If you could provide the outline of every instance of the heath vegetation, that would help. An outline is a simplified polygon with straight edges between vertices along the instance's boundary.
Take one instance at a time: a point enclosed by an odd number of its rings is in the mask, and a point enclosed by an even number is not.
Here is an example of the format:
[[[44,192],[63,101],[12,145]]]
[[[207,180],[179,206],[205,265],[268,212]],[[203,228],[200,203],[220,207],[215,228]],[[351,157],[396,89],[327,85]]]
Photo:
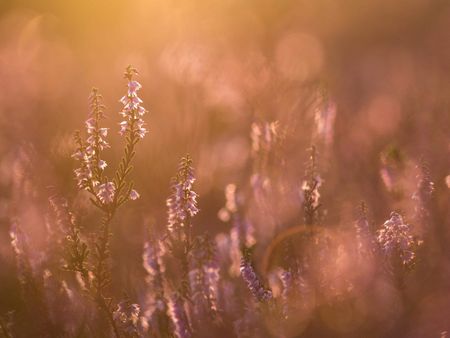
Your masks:
[[[449,47],[450,7],[441,1],[400,3],[369,1],[345,3],[290,1],[199,1],[186,2],[140,1],[127,4],[31,4],[7,1],[0,11],[0,337],[122,337],[177,338],[200,337],[447,337],[450,323],[449,189],[450,183]]]

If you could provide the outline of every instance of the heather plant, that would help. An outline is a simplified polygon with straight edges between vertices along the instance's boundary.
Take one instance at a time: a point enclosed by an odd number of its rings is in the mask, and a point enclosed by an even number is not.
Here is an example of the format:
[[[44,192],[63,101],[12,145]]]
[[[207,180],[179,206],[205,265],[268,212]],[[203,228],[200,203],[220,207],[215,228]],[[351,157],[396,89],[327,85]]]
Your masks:
[[[417,167],[418,171],[417,178],[417,187],[412,197],[415,202],[415,214],[414,216],[417,221],[425,225],[429,222],[429,218],[431,215],[431,204],[432,196],[434,189],[434,184],[431,179],[430,168],[422,158],[420,163]]]
[[[382,227],[378,232],[377,240],[387,263],[387,267],[397,280],[400,286],[402,287],[404,282],[403,280],[405,272],[410,271],[414,265],[416,260],[416,252],[420,242],[413,236],[411,225],[407,224],[401,215],[395,212],[392,212],[389,219],[384,223]]]
[[[110,257],[110,249],[111,225],[118,208],[128,201],[138,199],[139,195],[133,188],[133,182],[129,180],[129,175],[132,169],[132,161],[135,155],[135,148],[140,139],[144,137],[147,132],[142,118],[146,111],[138,95],[141,85],[134,78],[138,74],[135,68],[128,66],[123,77],[127,80],[127,93],[119,101],[124,105],[120,114],[124,120],[119,123],[120,127],[119,134],[125,137],[126,142],[122,158],[112,180],[104,173],[108,163],[102,159],[103,150],[110,147],[107,141],[108,129],[100,126],[104,113],[105,108],[98,90],[94,88],[89,98],[90,106],[89,118],[86,122],[87,139],[83,139],[80,132],[76,132],[75,137],[77,149],[73,156],[79,163],[79,167],[75,171],[75,175],[79,189],[88,191],[92,204],[103,214],[99,226],[95,231],[95,237],[90,250],[88,244],[80,238],[80,230],[72,214],[68,212],[69,224],[67,236],[68,256],[65,268],[78,274],[87,293],[95,302],[107,318],[115,334],[118,338],[123,330],[128,335],[135,335],[139,316],[139,306],[123,301],[118,304],[118,308],[114,310],[114,301],[108,294],[108,288],[111,282],[109,261]]]
[[[197,202],[197,194],[192,190],[195,179],[192,166],[192,160],[188,154],[187,156],[181,159],[178,170],[177,176],[172,179],[171,196],[167,199],[168,215],[168,245],[172,255],[178,260],[181,270],[180,283],[178,290],[181,296],[187,299],[190,297],[189,276],[189,260],[193,247],[193,230],[192,217],[198,213]],[[175,303],[179,304],[178,297]]]
[[[168,302],[165,289],[164,281],[165,264],[164,266],[163,258],[165,251],[164,245],[161,240],[156,239],[149,233],[149,239],[144,243],[143,260],[143,266],[147,273],[146,279],[147,289],[145,296],[143,312],[143,318],[145,322],[144,327],[148,328],[150,336],[155,337],[167,337],[171,331],[170,320],[168,313]]]
[[[319,72],[333,46],[312,35],[297,32],[294,24],[289,35],[262,34],[237,50],[226,50],[216,62],[211,46],[184,41],[166,44],[156,66],[151,57],[124,48],[118,58],[135,59],[142,64],[142,75],[129,65],[124,72],[126,86],[117,123],[103,102],[116,90],[112,82],[104,98],[95,87],[88,98],[89,112],[83,130],[76,132],[72,143],[63,128],[72,131],[72,118],[62,119],[50,141],[42,136],[47,127],[36,113],[36,131],[26,119],[15,125],[12,116],[24,107],[34,111],[28,101],[34,98],[43,110],[58,107],[56,96],[68,93],[34,87],[20,80],[19,67],[29,72],[28,64],[18,67],[0,96],[0,111],[6,106],[12,113],[0,121],[13,131],[0,137],[10,148],[0,162],[0,337],[148,337],[152,338],[267,337],[435,337],[447,335],[448,294],[447,223],[448,163],[441,159],[446,139],[434,120],[416,112],[418,102],[431,112],[446,108],[431,92],[423,97],[410,88],[409,81],[416,83],[416,60],[403,55],[400,69],[377,63],[380,55],[371,53],[350,64],[363,74],[357,78],[347,66],[334,80]],[[236,23],[262,20],[256,30],[277,27],[283,33],[284,25],[265,25],[289,7],[289,0],[274,13],[263,4],[263,16],[237,11]],[[131,26],[135,39],[126,42],[163,41],[165,31],[141,33],[135,3],[122,10],[130,10],[136,24]],[[157,112],[154,135],[148,143],[143,94]],[[425,141],[420,132],[433,128],[434,149],[427,151],[427,163],[415,156]],[[33,21],[27,26],[13,50],[22,50],[39,23]],[[143,93],[137,76],[144,81],[150,73],[154,90]],[[372,67],[383,73],[386,66],[395,80],[379,81]],[[23,93],[23,100],[10,101],[11,86]],[[32,141],[19,141],[13,133],[18,129]],[[69,111],[79,109],[73,101],[62,106]],[[191,11],[203,18],[203,13],[197,3]],[[214,16],[215,30],[220,31],[222,20]],[[6,58],[0,40],[0,66]],[[353,88],[356,81],[357,100],[346,88]],[[216,45],[227,45],[232,33]],[[175,167],[176,155],[187,151]],[[162,20],[152,13],[152,21]]]
[[[272,299],[272,290],[266,289],[255,272],[250,260],[250,254],[247,249],[245,249],[241,261],[240,269],[242,277],[247,285],[248,288],[257,301],[262,302],[266,302]]]
[[[322,321],[331,320],[325,314],[356,310],[357,303],[367,301],[366,289],[376,282],[365,280],[365,274],[374,273],[366,266],[379,265],[373,272],[402,293],[402,302],[408,302],[404,295],[408,272],[412,271],[416,262],[420,242],[399,212],[392,212],[389,219],[377,230],[369,218],[366,204],[362,202],[353,228],[341,229],[327,225],[327,214],[319,212],[322,207],[320,188],[324,182],[318,172],[316,147],[310,148],[304,176],[296,181],[298,212],[290,224],[278,224],[271,239],[255,231],[248,205],[256,201],[256,210],[267,208],[270,201],[271,182],[261,192],[254,184],[254,172],[247,177],[247,185],[228,184],[225,189],[225,205],[218,213],[219,218],[229,226],[228,231],[213,238],[194,225],[193,218],[199,214],[198,195],[194,190],[195,176],[192,157],[188,154],[180,160],[176,175],[172,180],[166,205],[168,210],[167,227],[161,234],[156,227],[150,227],[142,251],[143,285],[141,293],[133,302],[134,289],[118,297],[111,287],[111,240],[115,216],[122,205],[139,197],[129,177],[137,143],[147,134],[142,117],[145,112],[137,93],[141,86],[134,78],[138,72],[129,66],[124,76],[128,81],[128,93],[120,100],[124,105],[119,134],[126,137],[124,154],[112,179],[108,177],[108,168],[103,152],[108,148],[108,129],[101,126],[106,111],[98,90],[94,89],[89,99],[91,111],[86,124],[86,140],[79,131],[75,136],[77,147],[74,157],[80,165],[75,171],[77,186],[98,212],[91,219],[100,216],[99,226],[82,226],[80,214],[67,199],[55,194],[49,199],[51,209],[46,219],[48,247],[40,262],[30,263],[26,237],[17,222],[11,227],[11,241],[25,298],[31,309],[40,313],[36,329],[44,334],[73,336],[82,335],[128,337],[208,337],[212,334],[242,337],[290,337],[299,334],[316,336],[323,332]],[[431,212],[428,205],[433,188],[429,172],[422,168],[416,193],[413,197],[422,219]],[[270,137],[266,135],[263,155],[255,155],[253,160],[258,172],[265,173],[267,182],[273,179],[273,162],[261,160],[270,148]],[[8,321],[2,317],[1,326],[5,337],[14,336],[14,320]],[[63,270],[74,274],[63,276],[54,268],[60,264],[58,257],[64,258]],[[280,196],[291,196],[288,190],[280,189]],[[276,137],[271,128],[267,127],[266,134]],[[262,212],[274,215],[270,208]],[[351,263],[359,271],[350,271]],[[378,332],[396,332],[393,328]],[[341,325],[332,321],[326,325]]]
[[[305,178],[302,184],[301,188],[301,192],[303,211],[303,220],[306,225],[313,225],[319,223],[319,210],[320,206],[319,199],[320,197],[319,188],[322,182],[320,177],[317,171],[317,154],[315,146],[312,146],[310,156],[305,172]]]
[[[189,279],[193,305],[193,319],[197,327],[201,327],[205,319],[214,320],[217,316],[217,299],[219,276],[219,272],[216,260],[215,245],[209,236],[205,235],[197,237],[194,243],[192,253],[191,265],[189,273]]]

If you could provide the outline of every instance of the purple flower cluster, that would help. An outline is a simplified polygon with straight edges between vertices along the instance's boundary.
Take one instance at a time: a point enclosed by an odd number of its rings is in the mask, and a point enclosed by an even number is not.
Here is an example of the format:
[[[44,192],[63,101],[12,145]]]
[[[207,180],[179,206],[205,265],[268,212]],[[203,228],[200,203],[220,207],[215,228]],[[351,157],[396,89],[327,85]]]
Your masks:
[[[127,80],[128,78],[128,90],[127,95],[123,96],[120,100],[124,107],[120,114],[125,119],[119,123],[120,127],[119,135],[129,135],[135,137],[143,138],[148,131],[145,126],[145,123],[142,117],[147,111],[142,105],[143,101],[138,97],[138,92],[142,87],[140,83],[133,79],[134,75],[138,74],[136,69],[131,66],[128,66],[124,75]]]
[[[143,317],[144,329],[151,337],[160,335],[163,332],[170,332],[170,319],[167,314],[168,310],[167,300],[165,296],[165,279],[164,281],[165,266],[163,260],[165,249],[162,242],[151,237],[146,243],[145,241],[143,256],[143,266],[148,275],[145,278],[147,285],[144,301],[143,310]]]
[[[272,291],[269,289],[264,288],[264,287],[260,280],[256,274],[253,267],[248,260],[244,256],[241,259],[240,269],[241,275],[245,282],[246,282],[247,286],[253,295],[258,301],[262,302],[266,302],[272,299]]]
[[[105,204],[109,204],[113,202],[115,194],[116,188],[114,182],[107,182],[102,184],[98,187],[98,189],[97,196],[102,203]]]
[[[412,234],[412,230],[410,225],[405,223],[402,216],[396,212],[392,212],[389,219],[384,223],[382,227],[378,232],[377,239],[382,251],[386,257],[390,258],[398,255],[402,264],[406,267],[410,266],[414,262],[415,256],[415,250],[417,243]]]
[[[300,271],[290,268],[286,270],[281,270],[278,275],[281,282],[282,287],[281,291],[282,309],[282,314],[284,319],[292,319],[293,314],[300,308],[306,306],[305,302],[311,291],[308,284],[301,274]]]
[[[170,315],[175,327],[175,335],[179,338],[187,338],[192,337],[192,330],[189,323],[188,317],[185,310],[183,300],[179,294],[175,293],[171,298],[169,307],[170,311]]]
[[[122,331],[129,335],[137,336],[139,331],[140,317],[139,318],[140,310],[140,306],[137,304],[133,304],[126,300],[118,304],[116,309],[113,314],[113,317]]]
[[[364,206],[352,232],[343,218],[342,225],[325,227],[326,213],[319,213],[321,180],[316,167],[316,152],[313,146],[304,177],[286,181],[277,177],[289,172],[296,176],[297,169],[282,164],[272,170],[271,166],[278,161],[282,140],[286,135],[276,122],[252,125],[252,157],[245,180],[239,179],[239,186],[229,183],[225,189],[225,205],[218,213],[224,232],[218,233],[214,240],[194,226],[192,218],[198,214],[198,194],[193,190],[196,180],[191,157],[187,155],[181,159],[167,200],[168,224],[162,230],[154,226],[143,246],[141,274],[129,276],[125,289],[139,301],[122,300],[113,292],[119,289],[114,280],[122,269],[131,271],[128,266],[112,269],[111,258],[121,256],[112,253],[117,247],[113,239],[117,212],[123,203],[140,197],[129,177],[135,152],[135,145],[148,133],[142,117],[146,112],[138,95],[141,85],[133,77],[138,73],[131,66],[126,69],[127,93],[120,101],[123,105],[119,134],[126,138],[124,151],[115,173],[108,178],[110,167],[101,157],[108,146],[108,129],[100,126],[104,108],[100,95],[95,89],[90,97],[90,115],[85,124],[86,138],[77,137],[78,148],[73,156],[80,162],[75,171],[78,187],[86,191],[98,214],[84,216],[87,209],[70,211],[86,193],[81,193],[74,202],[52,197],[51,202],[56,218],[56,223],[48,215],[46,243],[53,242],[52,251],[42,250],[42,263],[29,258],[32,251],[27,239],[15,222],[10,228],[11,245],[17,260],[17,268],[22,286],[36,284],[28,290],[38,298],[45,294],[42,309],[48,310],[50,321],[62,327],[61,331],[48,330],[48,336],[97,336],[171,338],[210,337],[263,337],[320,336],[336,328],[336,335],[350,333],[356,336],[381,322],[379,314],[371,313],[390,307],[390,294],[372,308],[371,300],[383,293],[390,293],[403,286],[404,272],[414,264],[418,242],[413,236],[411,227],[399,213],[393,212],[377,233],[372,230]],[[423,170],[415,198],[423,209],[434,188],[428,173]],[[318,133],[325,139],[332,130],[332,122],[322,113],[317,119]],[[74,273],[61,281],[55,268],[65,259],[64,271]],[[356,320],[358,326],[347,330],[348,318]],[[59,309],[78,307],[64,317]],[[330,118],[334,119],[336,106],[330,106]],[[375,295],[365,295],[372,285]],[[88,223],[101,214],[99,222]],[[294,197],[300,189],[300,201]],[[329,219],[328,223],[335,225],[335,219]],[[361,324],[367,319],[370,325]]]
[[[163,276],[162,275],[164,271],[164,266],[162,260],[163,251],[161,247],[161,243],[158,241],[148,241],[144,243],[143,262],[143,266],[147,273],[146,281],[148,285],[149,291],[146,296],[146,306],[144,316],[147,320],[155,326],[157,325],[157,318],[160,313],[165,313],[167,309],[164,294]]]
[[[356,240],[357,250],[360,258],[364,256],[369,255],[369,256],[373,254],[376,248],[376,239],[370,228],[370,224],[367,218],[366,209],[364,202],[361,206],[360,214],[354,225],[356,232]]]
[[[305,178],[303,181],[299,192],[301,204],[303,205],[303,213],[304,223],[308,225],[312,225],[318,223],[319,217],[318,210],[320,206],[320,194],[319,189],[323,183],[322,179],[318,173],[317,166],[317,152],[314,146],[311,149],[310,157],[305,172]]]
[[[434,183],[431,179],[430,170],[425,163],[421,163],[418,167],[419,172],[417,176],[418,181],[417,185],[417,189],[412,198],[415,202],[415,217],[419,222],[426,223],[428,218],[430,214],[430,202],[432,195],[434,191]]]
[[[89,98],[90,106],[89,118],[85,123],[86,127],[87,137],[86,141],[82,140],[79,134],[76,136],[78,147],[76,151],[72,156],[80,162],[80,167],[75,170],[75,174],[79,189],[92,190],[100,183],[102,172],[106,167],[108,163],[100,158],[100,155],[103,150],[109,147],[109,144],[106,140],[108,132],[108,128],[102,128],[99,126],[100,120],[104,118],[103,112],[105,107],[102,101],[102,97],[94,87]]]
[[[79,168],[75,169],[75,175],[77,182],[79,188],[86,190],[95,195],[97,204],[107,205],[117,201],[120,204],[129,199],[134,201],[140,197],[138,192],[130,187],[125,197],[119,196],[115,196],[117,191],[119,195],[124,187],[123,179],[129,172],[126,167],[129,166],[134,154],[134,148],[139,139],[143,138],[147,132],[142,116],[147,112],[142,106],[142,102],[137,93],[142,86],[132,77],[138,73],[132,66],[128,66],[125,73],[125,78],[128,79],[128,90],[126,95],[122,97],[120,101],[125,106],[120,113],[124,119],[120,124],[120,129],[119,134],[127,136],[127,144],[125,150],[125,156],[121,164],[114,180],[110,181],[102,174],[108,165],[106,161],[100,158],[102,151],[110,146],[106,139],[108,132],[108,128],[100,127],[100,122],[104,117],[104,111],[105,107],[102,101],[102,97],[94,87],[89,99],[90,103],[90,111],[88,120],[85,123],[86,127],[87,139],[83,140],[79,132],[75,136],[78,147],[73,156],[80,164]]]
[[[191,268],[189,272],[189,278],[191,293],[191,298],[193,302],[194,312],[197,321],[201,321],[204,316],[212,318],[216,315],[217,309],[217,302],[219,279],[219,269],[215,261],[213,244],[210,239],[201,237],[197,241],[191,256]]]
[[[166,202],[168,209],[168,228],[171,232],[178,228],[186,227],[186,221],[197,214],[199,210],[197,206],[197,201],[198,195],[192,190],[193,184],[195,181],[194,171],[192,167],[192,160],[188,154],[186,157],[183,157],[180,163],[177,176],[173,180],[171,189],[172,191],[171,195]]]

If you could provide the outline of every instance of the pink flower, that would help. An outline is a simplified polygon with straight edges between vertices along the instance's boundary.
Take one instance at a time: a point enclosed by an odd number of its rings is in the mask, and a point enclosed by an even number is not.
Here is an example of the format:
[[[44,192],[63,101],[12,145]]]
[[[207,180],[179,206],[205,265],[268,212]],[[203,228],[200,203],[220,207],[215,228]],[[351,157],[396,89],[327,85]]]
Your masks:
[[[132,80],[133,81],[129,81],[128,85],[129,91],[128,90],[128,95],[132,95],[138,91],[142,87],[140,83],[136,81]]]
[[[129,197],[132,200],[136,200],[141,197],[140,196],[140,195],[136,190],[132,189],[134,190],[131,190]]]
[[[106,168],[107,164],[105,160],[100,159],[100,155],[103,150],[110,147],[106,139],[108,132],[108,128],[100,128],[99,125],[100,121],[103,117],[103,112],[104,106],[102,103],[102,98],[97,89],[93,89],[89,99],[91,111],[90,116],[85,122],[87,135],[87,138],[84,142],[78,132],[76,137],[78,145],[78,150],[71,156],[80,162],[80,167],[75,170],[75,174],[79,189],[85,189],[89,190],[100,183],[102,175],[102,171]]]
[[[184,227],[187,219],[194,216],[198,213],[197,200],[198,195],[192,189],[193,183],[195,182],[194,171],[192,167],[192,160],[189,155],[181,159],[177,176],[173,179],[173,183],[171,188],[172,192],[169,198],[167,199],[166,204],[168,208],[168,227],[171,232],[178,227]]]
[[[106,161],[102,160],[100,160],[98,164],[98,167],[102,170],[104,170],[107,166],[107,165]]]
[[[145,127],[145,122],[141,118],[147,111],[142,105],[143,101],[138,97],[138,92],[142,87],[140,83],[131,78],[137,73],[128,69],[125,77],[129,80],[128,83],[128,88],[127,95],[123,96],[119,101],[124,105],[123,110],[119,114],[125,119],[119,123],[120,127],[119,135],[123,135],[128,133],[136,137],[143,138],[148,131]]]
[[[119,123],[120,127],[119,133],[122,137],[125,134],[128,129],[128,121],[124,120],[126,121],[123,121]]]
[[[103,204],[108,204],[113,202],[116,188],[114,183],[112,182],[108,182],[101,184],[98,188],[97,196]]]

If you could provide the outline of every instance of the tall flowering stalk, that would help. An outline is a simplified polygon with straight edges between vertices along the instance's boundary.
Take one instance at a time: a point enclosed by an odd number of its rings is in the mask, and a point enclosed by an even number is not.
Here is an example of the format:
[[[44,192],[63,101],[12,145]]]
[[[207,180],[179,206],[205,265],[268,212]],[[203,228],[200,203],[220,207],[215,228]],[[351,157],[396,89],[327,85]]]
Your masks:
[[[191,218],[198,213],[197,200],[198,195],[192,190],[193,185],[195,181],[194,171],[192,165],[192,161],[191,156],[187,155],[181,159],[178,170],[177,176],[173,178],[173,182],[171,188],[172,192],[171,196],[167,199],[168,213],[168,228],[171,233],[178,232],[183,228],[186,235],[189,235],[192,227]]]
[[[191,156],[187,155],[180,160],[177,176],[172,179],[171,196],[167,199],[168,215],[168,228],[170,241],[169,245],[174,257],[178,259],[181,265],[182,271],[181,285],[180,292],[183,297],[189,298],[189,284],[188,280],[189,268],[189,258],[192,248],[192,217],[198,213],[197,200],[198,195],[192,190],[195,180],[194,171],[192,165],[192,161]]]
[[[305,175],[305,179],[302,184],[300,193],[303,206],[303,213],[304,223],[307,225],[312,225],[316,224],[319,220],[320,196],[319,189],[322,183],[322,180],[317,172],[317,155],[316,148],[312,146],[308,165],[306,171]]]
[[[110,146],[106,139],[108,132],[108,128],[101,128],[100,123],[104,118],[104,111],[105,107],[103,103],[103,99],[96,88],[93,88],[89,100],[90,111],[88,120],[85,122],[87,135],[87,139],[83,140],[80,133],[76,131],[75,139],[78,147],[73,157],[80,162],[80,167],[75,170],[75,174],[79,188],[87,190],[92,194],[96,196],[97,187],[102,180],[103,171],[107,165],[105,161],[100,158],[102,151]]]
[[[357,251],[359,256],[359,259],[372,256],[375,252],[376,248],[376,238],[374,234],[371,229],[367,214],[367,207],[363,201],[360,206],[359,215],[354,225],[355,226]]]
[[[244,248],[253,246],[256,242],[254,236],[255,229],[249,219],[245,216],[243,208],[243,197],[242,193],[235,184],[228,184],[225,189],[225,194],[226,204],[219,212],[218,217],[224,222],[230,222],[232,227],[229,236],[230,245],[228,254],[231,261],[231,265],[229,269],[230,274],[237,276],[240,274],[240,269],[241,250]]]
[[[65,264],[62,269],[75,272],[81,276],[83,284],[89,284],[89,268],[88,264],[89,250],[86,242],[82,238],[81,229],[77,222],[74,214],[70,208],[67,200],[56,195],[50,198],[49,201],[55,215],[58,226],[65,234],[65,241],[64,245],[65,255]]]
[[[10,232],[9,233],[11,241],[11,245],[13,249],[15,255],[17,268],[19,275],[19,279],[22,285],[25,285],[32,282],[32,268],[28,258],[27,252],[26,240],[25,236],[17,222],[18,221],[14,221],[11,226]]]
[[[265,184],[269,184],[270,165],[277,161],[283,160],[279,156],[279,151],[282,147],[286,136],[286,129],[281,127],[279,121],[265,122],[252,122],[250,135],[252,147],[251,149],[251,153],[253,160],[253,176],[250,181],[255,184],[259,182]]]
[[[324,89],[319,94],[317,107],[315,109],[314,114],[315,130],[314,135],[316,139],[324,145],[325,149],[329,148],[333,141],[334,131],[334,125],[336,117],[337,109],[336,103],[332,99]]]
[[[281,282],[282,286],[281,298],[282,302],[282,314],[284,319],[288,319],[292,309],[298,308],[299,304],[298,303],[306,289],[305,282],[302,275],[305,270],[300,261],[292,240],[291,239],[287,239],[284,244],[284,255],[283,259],[284,267],[279,273],[279,278]]]
[[[192,337],[192,329],[190,325],[186,311],[184,307],[184,301],[181,295],[177,293],[174,293],[170,300],[170,315],[175,328],[174,331],[175,336],[179,338],[187,338]]]
[[[251,152],[252,173],[250,179],[254,201],[259,209],[259,213],[267,224],[274,227],[279,225],[278,215],[279,211],[275,206],[273,202],[282,193],[285,188],[283,182],[276,169],[285,166],[285,160],[283,154],[286,129],[281,127],[278,121],[266,122],[252,123],[250,136],[252,145]]]
[[[124,76],[128,82],[126,95],[119,100],[124,105],[119,114],[124,118],[120,125],[119,134],[125,137],[126,142],[123,156],[112,180],[103,173],[108,164],[101,157],[102,151],[110,146],[106,140],[108,129],[100,127],[101,121],[104,117],[104,107],[101,96],[95,88],[90,97],[90,112],[86,125],[87,139],[83,140],[80,133],[76,133],[75,138],[78,147],[73,157],[79,161],[80,165],[75,171],[78,187],[89,192],[91,196],[90,200],[103,214],[93,251],[94,261],[91,267],[85,268],[79,261],[77,266],[71,265],[72,270],[83,274],[85,285],[89,285],[89,290],[100,308],[104,311],[107,316],[116,336],[119,337],[119,329],[114,318],[112,300],[104,295],[110,283],[110,273],[108,263],[110,254],[109,247],[111,233],[110,226],[115,214],[120,206],[129,200],[136,200],[140,196],[133,188],[133,182],[129,181],[128,177],[132,169],[131,163],[135,155],[136,144],[144,137],[147,132],[142,118],[146,111],[142,104],[142,100],[137,96],[141,86],[134,78],[137,74],[136,69],[131,66],[127,66]],[[79,236],[76,229],[73,227],[69,235],[73,246],[73,252],[80,256],[80,260],[84,261],[88,251],[78,244]],[[77,253],[78,247],[82,249]]]
[[[113,206],[118,207],[130,199],[133,200],[139,198],[139,194],[134,190],[132,182],[127,182],[126,179],[132,168],[131,163],[135,155],[135,147],[139,140],[144,138],[148,131],[142,118],[147,111],[142,105],[142,101],[138,96],[138,92],[141,88],[140,83],[133,79],[138,74],[137,70],[131,66],[128,66],[124,76],[128,81],[128,88],[127,95],[123,96],[120,101],[124,105],[123,109],[119,114],[123,117],[123,121],[119,123],[120,129],[119,133],[124,136],[127,142],[124,151],[124,155],[117,170],[113,181],[114,190]]]
[[[266,302],[272,299],[272,292],[270,289],[266,289],[257,275],[251,263],[250,259],[250,255],[248,252],[244,252],[243,257],[242,255],[240,269],[242,277],[246,283],[248,288],[258,302]]]
[[[215,249],[214,244],[208,236],[197,237],[192,254],[191,269],[189,273],[189,277],[194,318],[197,324],[202,325],[206,319],[214,319],[217,314],[217,300],[219,276],[219,269],[215,259]]]
[[[429,221],[430,211],[430,204],[432,195],[434,191],[434,184],[431,178],[430,170],[426,163],[422,160],[418,168],[419,172],[417,176],[418,182],[416,191],[411,198],[416,202],[415,209],[415,216],[416,220],[420,222],[425,224]]]
[[[282,290],[281,294],[282,302],[282,314],[284,319],[287,319],[289,317],[291,308],[291,302],[292,292],[293,290],[297,291],[293,288],[293,282],[292,273],[289,271],[283,270],[279,275],[282,285]]]
[[[381,250],[385,257],[389,268],[393,274],[398,280],[400,288],[403,286],[403,277],[405,272],[411,269],[414,265],[416,257],[416,252],[417,248],[420,243],[413,235],[411,225],[405,223],[402,216],[398,213],[392,212],[389,219],[384,223],[382,227],[378,232],[377,240],[381,249]]]
[[[153,336],[158,337],[164,337],[168,335],[170,331],[169,324],[169,319],[167,315],[168,306],[164,290],[164,283],[163,274],[165,270],[162,258],[164,252],[163,247],[161,242],[154,239],[155,238],[151,238],[144,244],[143,261],[143,267],[147,273],[146,282],[148,286],[148,290],[146,294],[145,307],[143,315]]]
[[[17,270],[23,298],[25,302],[27,314],[34,317],[32,325],[34,333],[42,336],[46,334],[57,335],[56,328],[50,318],[48,308],[43,291],[43,286],[39,276],[40,271],[36,268],[32,258],[28,244],[27,236],[23,232],[17,220],[14,220],[11,226],[10,233],[11,245],[15,254]]]
[[[244,214],[243,201],[242,193],[235,184],[228,184],[225,189],[225,194],[226,204],[219,212],[219,217],[223,222],[231,221],[232,231],[236,233],[238,242],[237,246],[238,251],[243,247],[250,247],[255,244],[254,229],[250,222]]]

